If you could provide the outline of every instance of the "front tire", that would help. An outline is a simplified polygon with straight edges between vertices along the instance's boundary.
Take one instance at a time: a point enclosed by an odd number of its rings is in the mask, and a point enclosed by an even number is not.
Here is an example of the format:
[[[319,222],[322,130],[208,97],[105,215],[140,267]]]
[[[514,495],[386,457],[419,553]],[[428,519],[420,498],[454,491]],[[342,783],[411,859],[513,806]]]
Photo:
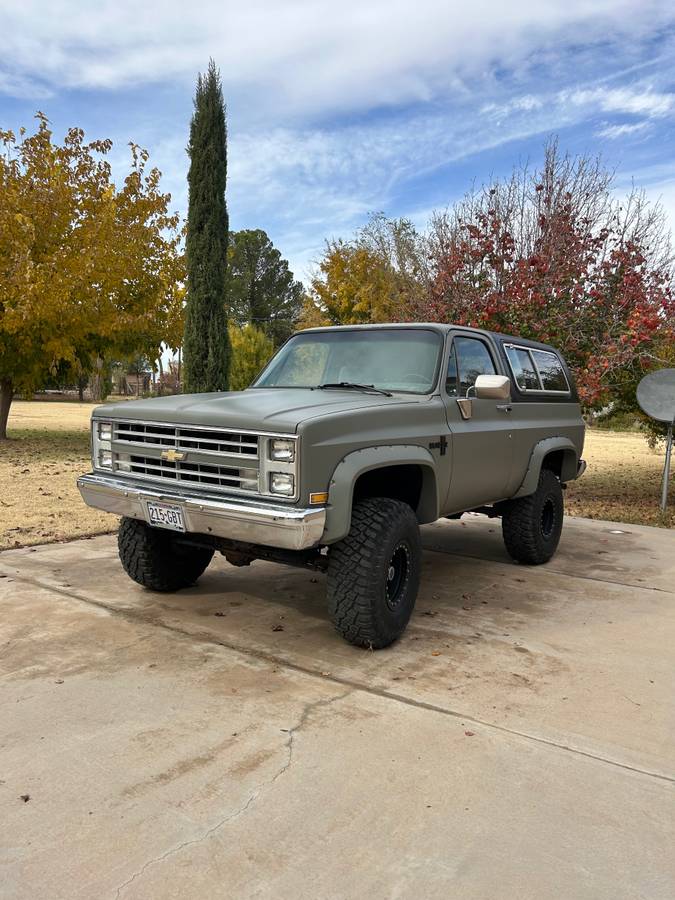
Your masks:
[[[123,567],[129,577],[137,583],[151,590],[161,592],[171,592],[193,585],[211,562],[214,553],[212,549],[193,547],[177,543],[172,533],[151,527],[144,522],[137,519],[122,517],[118,533],[118,550]]]
[[[380,650],[395,641],[404,631],[414,608],[419,586],[422,553],[418,522],[413,511],[406,503],[388,498],[369,498],[354,505],[350,533],[330,549],[328,569],[328,600],[329,614],[338,633],[352,645]]]
[[[529,565],[539,565],[549,561],[557,549],[563,525],[564,511],[563,495],[560,481],[550,469],[542,469],[540,475],[537,489],[534,494],[508,502],[502,516],[502,532],[507,551],[514,560]]]

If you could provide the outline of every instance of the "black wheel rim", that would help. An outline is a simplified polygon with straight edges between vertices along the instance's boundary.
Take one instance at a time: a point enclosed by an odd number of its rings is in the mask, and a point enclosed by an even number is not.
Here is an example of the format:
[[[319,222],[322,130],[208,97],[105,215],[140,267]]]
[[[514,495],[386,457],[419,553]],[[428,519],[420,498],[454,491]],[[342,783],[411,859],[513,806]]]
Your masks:
[[[386,570],[386,587],[385,592],[387,605],[391,611],[396,610],[399,606],[407,584],[410,570],[410,553],[406,544],[402,542],[395,547]]]
[[[543,505],[541,515],[541,533],[545,539],[549,539],[553,534],[556,522],[556,508],[553,498],[547,497]]]

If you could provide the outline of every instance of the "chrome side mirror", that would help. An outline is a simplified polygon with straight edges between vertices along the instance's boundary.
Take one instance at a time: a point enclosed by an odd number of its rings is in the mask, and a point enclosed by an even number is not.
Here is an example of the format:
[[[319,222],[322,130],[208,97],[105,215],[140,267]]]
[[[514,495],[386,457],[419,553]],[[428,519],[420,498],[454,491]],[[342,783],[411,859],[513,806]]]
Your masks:
[[[477,376],[475,383],[475,395],[477,399],[509,400],[511,396],[511,383],[508,377],[500,375],[486,375],[482,374]]]

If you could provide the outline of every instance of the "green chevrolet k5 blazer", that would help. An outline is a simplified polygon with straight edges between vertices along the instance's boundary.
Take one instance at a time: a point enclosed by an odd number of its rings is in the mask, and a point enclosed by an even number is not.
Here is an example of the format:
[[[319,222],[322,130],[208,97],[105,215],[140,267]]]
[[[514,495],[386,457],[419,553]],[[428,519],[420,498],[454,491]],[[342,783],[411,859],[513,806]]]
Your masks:
[[[386,324],[310,329],[297,333],[281,348],[251,386],[245,391],[163,397],[97,407],[92,415],[92,472],[77,479],[85,503],[120,516],[119,548],[122,565],[133,580],[155,591],[173,591],[194,584],[218,550],[235,566],[262,559],[311,567],[326,572],[329,615],[340,634],[350,643],[369,648],[384,648],[402,634],[413,611],[421,573],[420,525],[473,510],[500,517],[507,551],[521,564],[547,563],[557,548],[563,523],[563,486],[583,473],[584,426],[574,381],[561,355],[549,345],[481,330],[442,324]]]

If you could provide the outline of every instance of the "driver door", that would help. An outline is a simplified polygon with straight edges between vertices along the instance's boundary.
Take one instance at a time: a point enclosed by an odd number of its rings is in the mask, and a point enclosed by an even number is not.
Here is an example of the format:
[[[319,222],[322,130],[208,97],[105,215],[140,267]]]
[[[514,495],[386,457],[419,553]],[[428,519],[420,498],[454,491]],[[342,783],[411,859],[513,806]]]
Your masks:
[[[448,493],[445,504],[447,513],[463,511],[507,497],[512,463],[513,447],[510,403],[491,399],[479,399],[475,397],[475,382],[478,375],[504,374],[498,370],[496,352],[486,338],[462,333],[451,333],[446,366],[446,378],[442,391],[452,443],[452,468]],[[465,419],[457,401],[468,396],[470,400],[471,416]]]

